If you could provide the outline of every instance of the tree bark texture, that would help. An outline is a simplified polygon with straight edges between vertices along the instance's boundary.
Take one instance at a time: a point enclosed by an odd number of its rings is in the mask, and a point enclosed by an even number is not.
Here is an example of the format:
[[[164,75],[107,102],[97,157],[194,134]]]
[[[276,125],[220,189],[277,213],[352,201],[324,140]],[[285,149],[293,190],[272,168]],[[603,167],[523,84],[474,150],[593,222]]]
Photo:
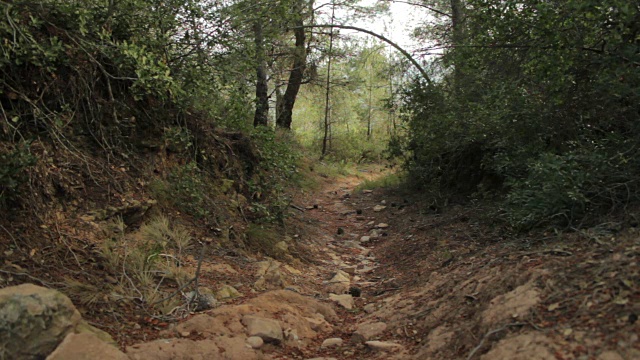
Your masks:
[[[263,20],[257,19],[254,25],[254,29],[256,58],[256,73],[257,77],[256,84],[256,100],[254,122],[254,127],[268,125],[268,112],[269,108],[268,97],[268,89],[266,68],[264,54],[264,45],[262,21]]]
[[[293,65],[285,92],[283,96],[278,118],[276,120],[276,125],[281,128],[289,129],[291,128],[293,108],[301,85],[303,80],[304,72],[306,67],[307,53],[305,43],[306,38],[303,20],[300,18],[295,21],[294,33],[295,39],[295,47]]]

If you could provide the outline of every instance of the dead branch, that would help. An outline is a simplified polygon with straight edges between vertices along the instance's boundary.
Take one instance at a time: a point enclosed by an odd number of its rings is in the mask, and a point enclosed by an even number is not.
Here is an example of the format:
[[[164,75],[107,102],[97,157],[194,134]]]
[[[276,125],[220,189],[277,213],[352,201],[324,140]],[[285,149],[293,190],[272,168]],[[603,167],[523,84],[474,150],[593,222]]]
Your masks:
[[[489,337],[494,334],[502,331],[505,330],[510,327],[527,325],[527,323],[512,323],[504,326],[500,328],[492,330],[485,334],[478,345],[470,352],[466,359],[466,360],[470,360],[475,354],[484,344],[484,343],[488,338]]]

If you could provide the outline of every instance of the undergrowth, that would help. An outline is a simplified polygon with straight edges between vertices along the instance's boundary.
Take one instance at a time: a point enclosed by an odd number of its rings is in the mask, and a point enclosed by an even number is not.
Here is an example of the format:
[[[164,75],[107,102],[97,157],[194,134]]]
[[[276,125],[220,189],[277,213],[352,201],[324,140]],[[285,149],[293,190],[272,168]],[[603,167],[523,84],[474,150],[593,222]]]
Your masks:
[[[192,239],[186,228],[175,224],[172,225],[166,217],[159,215],[142,225],[135,237],[125,232],[126,227],[122,219],[115,219],[110,226],[103,227],[104,235],[99,251],[108,274],[114,277],[116,281],[102,287],[68,278],[66,282],[66,291],[84,305],[92,305],[106,299],[113,301],[128,301],[135,300],[152,310],[159,311],[165,315],[184,303],[180,296],[169,298],[169,293],[165,291],[163,286],[172,283],[179,288],[188,283],[193,276],[182,265],[185,249],[189,247]]]

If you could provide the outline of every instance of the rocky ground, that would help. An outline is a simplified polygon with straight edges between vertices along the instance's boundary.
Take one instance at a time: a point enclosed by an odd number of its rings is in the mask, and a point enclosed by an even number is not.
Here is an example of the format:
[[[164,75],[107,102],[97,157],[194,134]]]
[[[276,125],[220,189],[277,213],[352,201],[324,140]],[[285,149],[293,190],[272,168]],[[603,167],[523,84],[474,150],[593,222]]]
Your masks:
[[[143,317],[132,318],[94,325],[114,335],[120,350],[103,342],[95,332],[76,331],[77,325],[68,326],[71,333],[49,358],[56,359],[377,359],[591,359],[603,360],[640,359],[640,323],[636,322],[640,309],[640,241],[634,224],[599,228],[569,235],[543,234],[516,237],[490,225],[482,208],[469,205],[438,209],[424,204],[418,194],[382,189],[355,189],[363,177],[377,174],[365,174],[327,181],[318,192],[296,196],[290,225],[296,234],[283,244],[285,256],[279,260],[224,253],[205,259],[201,265],[201,286],[212,289],[209,310],[186,312],[179,322]],[[189,266],[196,266],[197,258],[191,257]]]

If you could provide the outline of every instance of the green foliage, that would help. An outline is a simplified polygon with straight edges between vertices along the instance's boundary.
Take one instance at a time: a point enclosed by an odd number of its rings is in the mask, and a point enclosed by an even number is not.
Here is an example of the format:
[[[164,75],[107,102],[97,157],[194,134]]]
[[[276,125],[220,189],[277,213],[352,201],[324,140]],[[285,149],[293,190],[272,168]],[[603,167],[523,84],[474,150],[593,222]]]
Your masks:
[[[640,169],[631,160],[639,145],[640,83],[637,23],[640,10],[621,0],[548,2],[536,1],[468,0],[466,4],[466,19],[463,43],[445,53],[443,61],[434,64],[433,69],[440,81],[431,87],[417,79],[405,92],[405,109],[408,131],[402,146],[409,154],[406,166],[410,177],[420,185],[459,194],[483,189],[506,195],[505,216],[511,224],[524,229],[537,225],[573,225],[596,220],[597,214],[617,209],[638,199],[633,195],[640,177]]]
[[[159,290],[161,284],[167,280],[173,280],[180,287],[194,276],[179,266],[183,250],[189,243],[191,239],[187,230],[175,224],[171,225],[165,216],[158,216],[142,226],[140,230],[140,239],[135,240],[125,233],[125,226],[121,219],[117,219],[108,229],[104,229],[105,233],[110,239],[105,239],[100,248],[100,252],[110,272],[118,277],[118,284],[108,287],[107,291],[72,280],[67,280],[68,291],[84,303],[91,303],[96,302],[95,291],[100,290],[99,300],[107,296],[117,298],[121,297],[136,298],[148,305],[168,296]],[[158,310],[167,312],[176,306],[180,299],[170,300],[171,305]]]
[[[407,180],[406,178],[406,174],[402,173],[391,173],[375,179],[370,180],[366,180],[359,184],[354,191],[360,191],[365,189],[386,188],[388,189],[393,188],[398,188],[405,184]]]
[[[173,200],[176,206],[183,209],[188,213],[199,218],[207,216],[210,212],[208,207],[209,203],[207,195],[207,184],[200,170],[195,162],[191,162],[184,165],[176,167],[169,175],[168,179]]]
[[[330,124],[330,131],[328,143],[328,158],[334,161],[359,161],[365,153],[370,159],[379,159],[384,151],[386,142],[393,131],[393,126],[388,106],[390,94],[390,60],[384,55],[384,47],[372,43],[364,46],[356,46],[336,50],[336,52],[353,52],[355,56],[349,57],[334,56],[332,65],[329,120]],[[295,111],[296,118],[293,128],[302,145],[316,156],[320,156],[324,131],[326,78],[327,64],[323,63],[317,70],[324,78],[302,89]]]
[[[298,173],[297,165],[300,159],[296,151],[297,146],[290,133],[286,132],[278,132],[265,127],[257,127],[252,134],[252,139],[259,150],[260,159],[254,175],[248,182],[250,194],[253,201],[251,206],[252,218],[259,222],[283,222],[290,200],[285,191],[286,186]]]
[[[25,180],[26,175],[25,170],[30,167],[36,164],[36,158],[30,152],[28,143],[23,143],[10,149],[0,148],[0,208],[6,207],[8,202],[13,201],[18,194],[19,187]]]
[[[630,174],[640,173],[640,167],[633,160],[638,154],[637,149],[631,148],[624,152],[619,149],[620,143],[614,141],[614,149],[602,145],[594,147],[584,146],[562,155],[543,153],[540,157],[529,162],[527,176],[523,179],[508,179],[511,190],[507,196],[505,211],[508,221],[517,228],[526,229],[544,224],[556,224],[576,227],[580,221],[594,222],[600,213],[614,209],[624,208],[627,203],[639,201],[638,190],[640,186],[640,180]]]
[[[284,254],[282,250],[277,248],[276,244],[283,239],[282,235],[278,233],[278,230],[263,224],[250,224],[245,234],[245,245],[253,252],[260,253],[275,258],[282,258]]]
[[[207,184],[206,178],[195,162],[190,162],[186,164],[177,166],[172,169],[166,180],[156,180],[149,184],[149,190],[154,197],[159,201],[170,206],[173,206],[197,218],[206,218],[210,213],[211,201],[208,195],[212,189]]]
[[[163,141],[167,149],[174,152],[180,153],[184,153],[192,149],[193,145],[192,137],[190,132],[188,129],[181,127],[169,127],[164,129],[163,136]]]

